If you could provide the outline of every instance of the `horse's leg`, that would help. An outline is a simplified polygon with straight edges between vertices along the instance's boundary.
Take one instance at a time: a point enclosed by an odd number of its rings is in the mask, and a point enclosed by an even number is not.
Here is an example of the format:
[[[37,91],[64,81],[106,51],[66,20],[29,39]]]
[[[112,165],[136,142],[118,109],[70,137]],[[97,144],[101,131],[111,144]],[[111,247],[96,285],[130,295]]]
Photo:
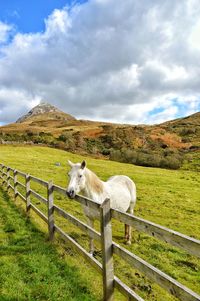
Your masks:
[[[93,238],[89,238],[89,252],[92,256],[94,252],[94,239]],[[88,219],[88,225],[92,228],[94,228],[94,220],[89,218]]]
[[[128,238],[128,225],[127,224],[123,225],[125,226],[125,240],[129,239]]]
[[[127,235],[126,240],[127,238],[126,243],[127,245],[131,245],[132,237],[132,227],[128,225],[124,225],[127,226]],[[134,211],[134,209],[135,203],[132,203],[131,201],[130,206],[128,210],[129,213],[133,215]]]

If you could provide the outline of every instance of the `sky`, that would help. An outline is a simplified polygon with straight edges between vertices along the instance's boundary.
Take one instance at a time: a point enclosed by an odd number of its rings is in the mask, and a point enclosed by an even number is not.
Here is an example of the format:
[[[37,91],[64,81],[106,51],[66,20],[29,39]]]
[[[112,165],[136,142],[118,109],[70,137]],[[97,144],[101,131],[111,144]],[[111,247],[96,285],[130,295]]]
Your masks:
[[[48,0],[33,1],[17,0],[0,1],[0,125],[16,121],[23,114],[42,101],[46,101],[77,118],[135,124],[151,124],[158,123],[192,114],[200,110],[200,9],[199,0],[125,0],[90,0],[86,1]]]

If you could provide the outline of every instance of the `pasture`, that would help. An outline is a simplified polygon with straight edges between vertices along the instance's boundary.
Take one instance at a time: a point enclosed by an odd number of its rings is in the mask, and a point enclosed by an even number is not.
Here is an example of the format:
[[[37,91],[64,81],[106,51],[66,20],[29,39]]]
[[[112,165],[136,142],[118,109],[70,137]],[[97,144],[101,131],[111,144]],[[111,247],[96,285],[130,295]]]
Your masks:
[[[0,301],[17,300],[23,301],[32,300],[43,300],[60,301],[69,300],[92,301],[96,299],[89,290],[87,280],[82,278],[77,268],[68,261],[68,264],[62,260],[62,258],[56,248],[48,241],[46,236],[33,225],[26,217],[23,211],[16,207],[12,200],[10,200],[5,192],[0,188],[0,273]]]
[[[116,163],[114,162],[86,158],[89,168],[95,172],[102,180],[106,180],[110,176],[116,174],[126,174],[136,182],[138,196],[135,211],[136,215],[196,238],[200,239],[200,211],[199,207],[200,203],[199,197],[200,193],[199,181],[200,182],[198,173],[186,171],[171,171],[158,169],[137,167],[132,165]],[[200,261],[182,251],[148,236],[144,234],[140,234],[135,231],[133,233],[133,244],[127,247],[128,249],[195,291],[200,293]],[[67,159],[76,162],[81,161],[83,157],[58,150],[40,147],[24,147],[2,146],[0,149],[0,161],[5,164],[36,176],[48,181],[52,179],[55,183],[63,187],[67,185],[67,178],[66,174],[69,169],[66,164]],[[145,276],[133,269],[129,269],[127,265],[116,259],[116,263],[115,269],[116,273],[139,294],[145,299],[150,300],[177,300],[169,295],[156,285],[145,278]],[[88,266],[67,247],[55,242],[54,243],[65,255],[66,262],[71,261],[79,267],[80,273],[83,279],[87,278],[94,293],[96,298],[100,300],[101,292],[98,277],[92,268]],[[55,201],[62,207],[79,217],[83,216],[81,208],[72,201],[60,198]],[[124,225],[114,221],[113,226],[114,239],[119,243],[123,244]],[[68,225],[64,225],[73,237],[77,239],[84,247],[88,241],[84,235],[73,227]],[[43,226],[42,222],[37,222],[37,226],[42,230]],[[116,300],[122,300],[121,296],[116,295]],[[59,220],[59,223],[63,225],[64,221]],[[57,167],[56,162],[62,163]],[[98,244],[96,255],[98,258]],[[18,200],[18,205],[23,206]]]

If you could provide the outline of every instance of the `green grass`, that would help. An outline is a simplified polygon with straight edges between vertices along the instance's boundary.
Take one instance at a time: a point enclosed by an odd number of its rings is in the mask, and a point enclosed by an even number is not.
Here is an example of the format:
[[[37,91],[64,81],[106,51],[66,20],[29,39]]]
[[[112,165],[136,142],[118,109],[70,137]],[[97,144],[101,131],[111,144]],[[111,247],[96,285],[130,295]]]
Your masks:
[[[196,152],[189,153],[185,155],[185,159],[183,165],[181,169],[187,170],[191,170],[195,171],[200,172],[200,151],[196,151]]]
[[[52,301],[65,300],[92,300],[96,300],[89,289],[88,283],[81,276],[77,267],[66,263],[58,253],[54,245],[49,243],[45,234],[38,230],[26,217],[23,211],[19,210],[13,202],[9,199],[7,194],[0,189],[0,267],[0,301],[12,301],[16,300],[21,301],[34,300],[48,300]]]
[[[198,239],[200,239],[200,178],[198,172],[181,170],[177,171],[140,167],[132,165],[93,159],[86,158],[89,168],[93,170],[102,180],[106,180],[110,176],[116,174],[124,174],[130,176],[136,184],[137,188],[137,202],[135,210],[136,215]],[[200,260],[179,249],[158,240],[136,231],[133,232],[134,241],[130,247],[124,246],[123,233],[124,226],[120,223],[113,221],[113,230],[114,240],[157,267],[196,292],[200,293]],[[66,188],[67,182],[67,172],[69,168],[66,163],[68,158],[74,162],[81,161],[84,157],[62,151],[43,147],[24,147],[2,146],[0,149],[0,161],[5,164],[36,176],[48,181],[52,179],[57,184]],[[116,256],[115,261],[115,272],[124,282],[128,284],[139,294],[144,298],[150,301],[171,301],[176,299],[168,294],[162,289],[154,283],[150,282],[143,274],[131,268]],[[101,280],[93,268],[88,265],[82,258],[74,253],[69,246],[64,245],[59,239],[54,244],[60,254],[64,254],[64,262],[73,264],[79,269],[81,279],[87,279],[95,298],[101,300]],[[74,202],[55,194],[55,203],[72,213],[77,217],[85,220],[80,205]],[[86,236],[61,218],[56,217],[56,223],[64,229],[82,245],[87,248],[88,240]],[[42,231],[46,231],[43,222],[39,222],[39,218],[32,214],[37,225]],[[32,187],[37,191],[45,195],[45,191],[36,184]],[[33,200],[41,210],[45,212],[45,208],[35,200]],[[99,247],[100,246],[96,245],[97,252],[96,256],[100,261]],[[116,294],[115,300],[124,300],[121,295]],[[56,166],[55,162],[60,162],[62,166]],[[17,201],[17,205],[22,207],[21,201]]]

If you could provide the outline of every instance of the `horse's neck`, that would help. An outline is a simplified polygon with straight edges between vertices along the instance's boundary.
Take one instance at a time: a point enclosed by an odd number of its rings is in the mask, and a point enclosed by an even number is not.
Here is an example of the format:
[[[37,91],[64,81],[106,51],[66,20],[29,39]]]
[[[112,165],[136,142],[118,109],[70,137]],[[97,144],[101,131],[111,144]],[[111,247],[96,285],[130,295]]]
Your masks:
[[[83,193],[86,197],[90,198],[95,201],[100,203],[104,200],[105,192],[104,186],[104,182],[99,179],[96,174],[95,174],[91,171],[88,169],[87,168],[85,173],[86,179],[86,183],[84,191],[83,189]]]

